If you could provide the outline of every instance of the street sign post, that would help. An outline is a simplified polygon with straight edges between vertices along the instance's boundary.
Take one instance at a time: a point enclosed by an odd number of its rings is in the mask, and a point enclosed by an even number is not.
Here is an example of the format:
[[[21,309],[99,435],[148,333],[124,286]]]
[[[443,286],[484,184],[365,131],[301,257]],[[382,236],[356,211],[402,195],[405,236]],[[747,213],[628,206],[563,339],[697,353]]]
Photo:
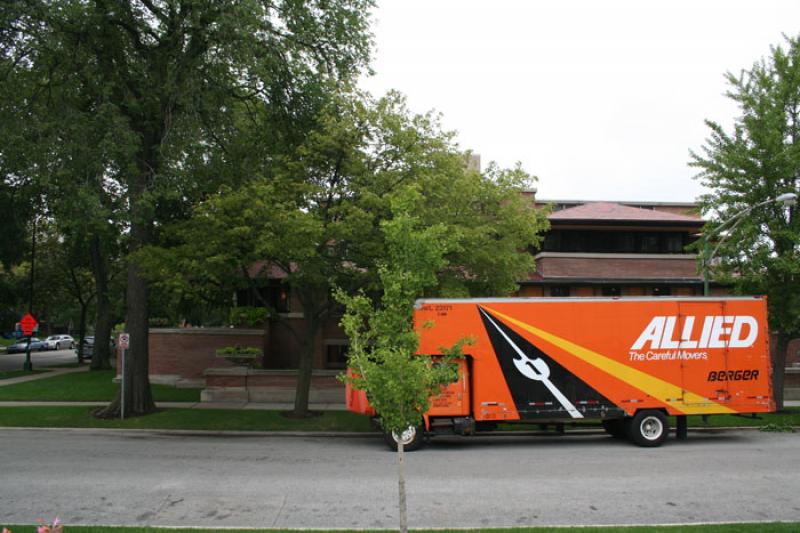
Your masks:
[[[124,420],[125,412],[125,406],[126,378],[125,365],[126,353],[130,344],[130,335],[124,332],[119,334],[118,341],[118,346],[120,350],[120,360],[121,372],[120,370],[121,390],[120,417]]]
[[[26,349],[26,358],[23,367],[23,371],[29,372],[32,371],[32,366],[30,350],[31,338],[34,333],[38,331],[38,323],[31,313],[26,313],[22,318],[18,324],[23,336],[27,337],[28,341]]]
[[[26,313],[20,321],[19,324],[22,330],[24,336],[29,337],[35,332],[38,331],[38,323],[34,317],[30,313]]]

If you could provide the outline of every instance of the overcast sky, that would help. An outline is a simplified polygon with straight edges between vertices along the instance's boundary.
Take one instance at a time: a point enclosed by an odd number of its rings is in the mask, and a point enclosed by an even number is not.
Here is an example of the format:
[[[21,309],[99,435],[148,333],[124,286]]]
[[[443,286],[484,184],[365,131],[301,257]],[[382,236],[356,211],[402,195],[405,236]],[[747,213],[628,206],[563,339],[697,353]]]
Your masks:
[[[726,71],[739,72],[769,53],[769,45],[782,43],[784,34],[796,36],[800,31],[800,2],[787,0],[597,1],[378,0],[374,24],[376,47],[373,77],[362,81],[362,87],[378,96],[393,88],[407,95],[411,108],[418,113],[433,109],[442,113],[444,128],[457,131],[459,144],[480,154],[484,167],[491,159],[507,167],[520,160],[527,171],[538,176],[539,199],[691,201],[703,191],[687,164],[689,149],[699,149],[707,136],[706,117],[729,127],[738,110],[724,95],[727,86],[723,76]]]

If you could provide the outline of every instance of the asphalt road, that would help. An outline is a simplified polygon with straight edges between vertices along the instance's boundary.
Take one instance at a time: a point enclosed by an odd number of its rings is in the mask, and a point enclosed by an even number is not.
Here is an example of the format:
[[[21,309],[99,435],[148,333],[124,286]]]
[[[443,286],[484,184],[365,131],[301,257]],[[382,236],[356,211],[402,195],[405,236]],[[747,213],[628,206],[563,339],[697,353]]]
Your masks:
[[[34,369],[39,368],[68,363],[77,363],[77,352],[74,350],[65,349],[57,351],[35,351],[31,353],[31,361]],[[0,352],[0,371],[7,371],[22,370],[25,359],[25,353],[20,353],[8,354],[4,352]]]
[[[385,450],[379,438],[185,436],[87,431],[0,430],[0,523],[29,523],[58,516],[67,524],[105,524],[228,527],[391,528],[397,525],[397,485],[395,455]],[[796,472],[800,435],[731,431],[714,434],[691,433],[689,442],[670,441],[659,449],[643,449],[603,436],[439,438],[427,448],[407,455],[410,527],[461,527],[575,524],[643,524],[736,521],[800,520],[800,477]]]

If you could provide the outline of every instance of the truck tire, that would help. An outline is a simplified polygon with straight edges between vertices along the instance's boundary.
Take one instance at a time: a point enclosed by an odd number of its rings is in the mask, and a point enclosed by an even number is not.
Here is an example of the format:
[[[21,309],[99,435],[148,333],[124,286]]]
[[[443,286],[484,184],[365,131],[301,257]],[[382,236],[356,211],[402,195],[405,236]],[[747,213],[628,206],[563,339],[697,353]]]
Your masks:
[[[630,419],[626,420],[626,424],[628,431],[628,435],[632,442],[639,446],[646,447],[658,447],[668,438],[669,428],[666,415],[662,412],[657,410],[643,410],[638,412]]]
[[[391,450],[397,451],[398,442],[401,437],[404,439],[404,451],[414,451],[418,449],[423,445],[424,439],[424,430],[423,426],[409,426],[400,436],[395,432],[384,432],[384,439]]]
[[[617,439],[624,439],[627,435],[623,418],[619,418],[617,419],[611,419],[603,420],[602,423],[603,428],[607,434]]]

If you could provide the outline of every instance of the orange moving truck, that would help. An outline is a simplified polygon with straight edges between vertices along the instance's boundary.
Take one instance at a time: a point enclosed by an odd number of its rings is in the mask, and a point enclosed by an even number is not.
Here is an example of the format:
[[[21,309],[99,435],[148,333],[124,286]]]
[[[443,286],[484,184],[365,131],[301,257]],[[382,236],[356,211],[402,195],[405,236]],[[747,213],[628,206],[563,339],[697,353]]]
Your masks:
[[[430,299],[417,301],[414,320],[420,336],[420,354],[435,355],[465,337],[472,337],[475,344],[465,347],[466,358],[460,362],[459,380],[443,389],[424,416],[425,428],[411,428],[403,434],[409,450],[421,445],[424,431],[431,435],[446,433],[469,434],[494,428],[500,422],[557,424],[587,419],[600,420],[609,434],[627,437],[640,446],[659,446],[670,432],[666,415],[678,415],[679,428],[685,425],[685,415],[701,415],[774,412],[775,406],[772,395],[766,303],[765,297],[734,297],[724,298],[564,298]],[[374,416],[363,392],[346,388],[348,410]]]

